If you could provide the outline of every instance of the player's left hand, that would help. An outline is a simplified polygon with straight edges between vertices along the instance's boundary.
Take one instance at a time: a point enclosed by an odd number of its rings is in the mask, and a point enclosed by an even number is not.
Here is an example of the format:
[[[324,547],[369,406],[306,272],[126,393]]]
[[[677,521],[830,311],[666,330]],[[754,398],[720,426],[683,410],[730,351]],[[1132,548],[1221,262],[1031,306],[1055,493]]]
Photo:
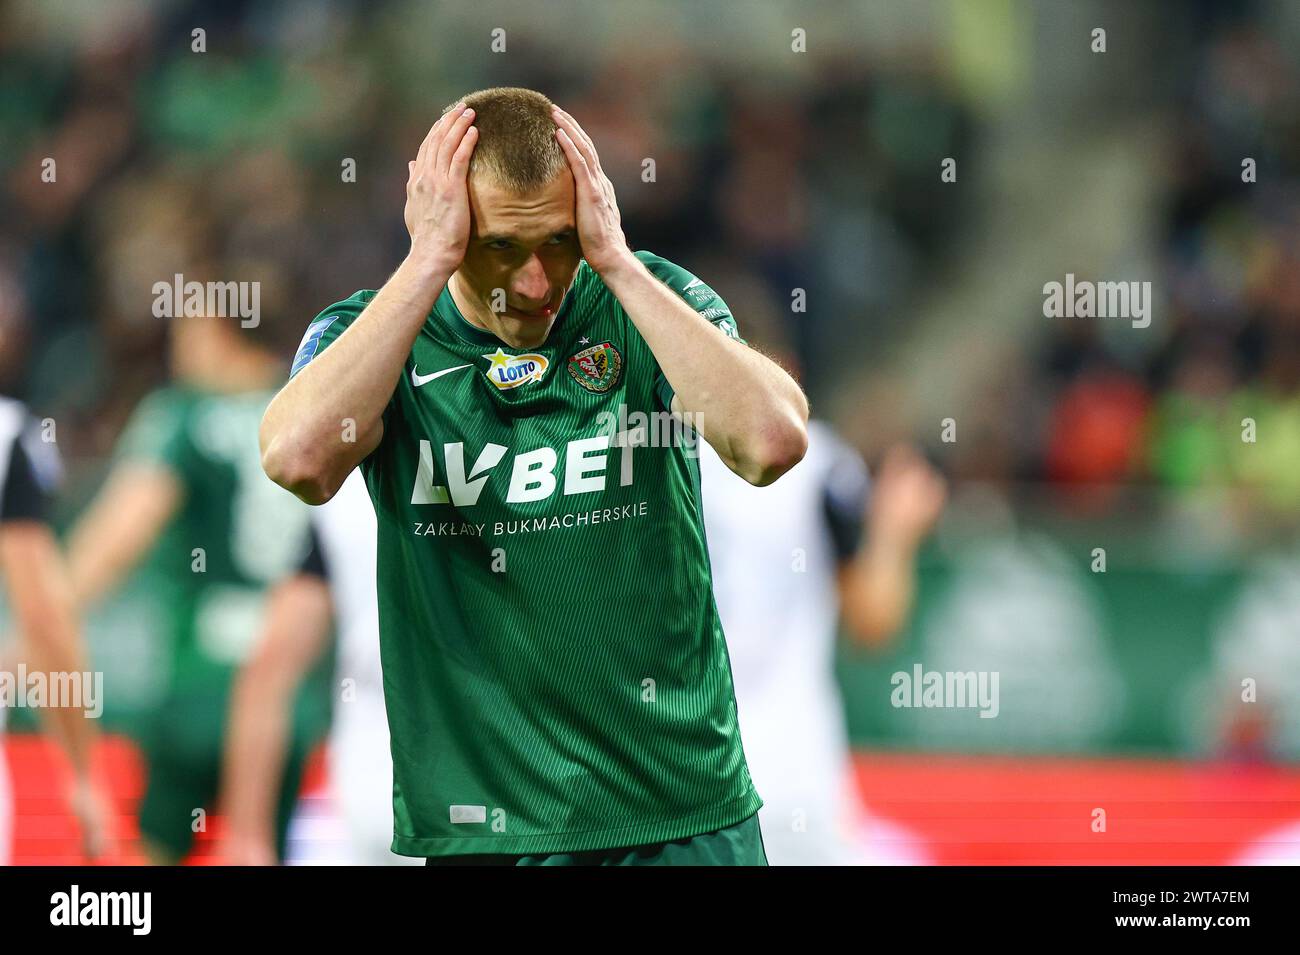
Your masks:
[[[901,443],[890,448],[886,454],[868,501],[867,512],[873,533],[912,547],[919,543],[941,516],[947,497],[946,482],[918,450]]]
[[[621,219],[612,184],[601,168],[594,143],[573,117],[557,106],[553,106],[553,118],[557,125],[556,137],[564,150],[575,181],[576,223],[580,245],[587,263],[599,274],[626,261],[632,256],[621,227]]]

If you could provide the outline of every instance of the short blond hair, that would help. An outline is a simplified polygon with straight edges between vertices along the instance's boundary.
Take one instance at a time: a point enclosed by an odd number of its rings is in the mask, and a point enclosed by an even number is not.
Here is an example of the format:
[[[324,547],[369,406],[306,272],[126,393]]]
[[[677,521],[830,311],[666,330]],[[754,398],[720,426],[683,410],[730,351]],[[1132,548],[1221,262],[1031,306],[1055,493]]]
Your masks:
[[[461,101],[476,112],[472,123],[479,131],[468,173],[488,176],[499,185],[520,194],[536,191],[551,183],[568,165],[563,149],[555,138],[556,125],[551,114],[552,102],[544,94],[527,88],[509,87],[494,87],[470,93],[444,108],[444,113]]]

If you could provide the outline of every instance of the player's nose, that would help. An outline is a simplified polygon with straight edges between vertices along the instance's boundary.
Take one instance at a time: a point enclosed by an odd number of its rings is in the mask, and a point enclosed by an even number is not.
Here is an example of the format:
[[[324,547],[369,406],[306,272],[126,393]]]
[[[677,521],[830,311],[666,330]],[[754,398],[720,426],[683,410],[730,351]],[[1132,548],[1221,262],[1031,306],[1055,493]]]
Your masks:
[[[543,266],[538,256],[534,255],[516,274],[513,290],[519,302],[519,306],[525,310],[530,310],[542,307],[549,299],[551,291],[550,283]]]

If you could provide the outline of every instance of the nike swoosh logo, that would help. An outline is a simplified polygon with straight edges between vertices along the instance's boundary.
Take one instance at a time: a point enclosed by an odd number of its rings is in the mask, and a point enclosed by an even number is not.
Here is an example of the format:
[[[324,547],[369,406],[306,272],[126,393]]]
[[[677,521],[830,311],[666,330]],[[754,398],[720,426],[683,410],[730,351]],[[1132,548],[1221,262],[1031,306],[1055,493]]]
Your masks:
[[[701,281],[698,277],[694,277],[692,281],[685,286],[683,290],[688,290],[701,283]]]
[[[418,388],[435,379],[450,373],[467,368],[472,367],[469,363],[463,365],[445,369],[423,376],[419,375],[416,369],[413,366],[411,377],[414,386]]]

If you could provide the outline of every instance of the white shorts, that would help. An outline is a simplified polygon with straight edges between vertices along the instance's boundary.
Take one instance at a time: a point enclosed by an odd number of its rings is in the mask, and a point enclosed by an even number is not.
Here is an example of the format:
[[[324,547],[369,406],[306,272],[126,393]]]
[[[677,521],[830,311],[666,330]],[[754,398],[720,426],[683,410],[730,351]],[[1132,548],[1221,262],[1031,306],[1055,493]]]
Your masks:
[[[393,835],[393,772],[387,724],[383,722],[367,727],[336,726],[330,741],[330,785],[351,842],[354,865],[398,865],[423,864],[423,860],[396,855],[391,850]]]
[[[784,791],[759,793],[766,801],[759,814],[765,850],[771,866],[930,865],[930,855],[922,839],[906,827],[878,816],[862,805],[851,779],[845,778],[838,784],[830,783],[818,791]]]
[[[290,827],[285,861],[292,865],[422,865],[424,860],[396,855],[390,849],[393,836],[392,807],[392,768],[387,724],[382,720],[337,719],[327,748],[328,791],[299,801]]]

